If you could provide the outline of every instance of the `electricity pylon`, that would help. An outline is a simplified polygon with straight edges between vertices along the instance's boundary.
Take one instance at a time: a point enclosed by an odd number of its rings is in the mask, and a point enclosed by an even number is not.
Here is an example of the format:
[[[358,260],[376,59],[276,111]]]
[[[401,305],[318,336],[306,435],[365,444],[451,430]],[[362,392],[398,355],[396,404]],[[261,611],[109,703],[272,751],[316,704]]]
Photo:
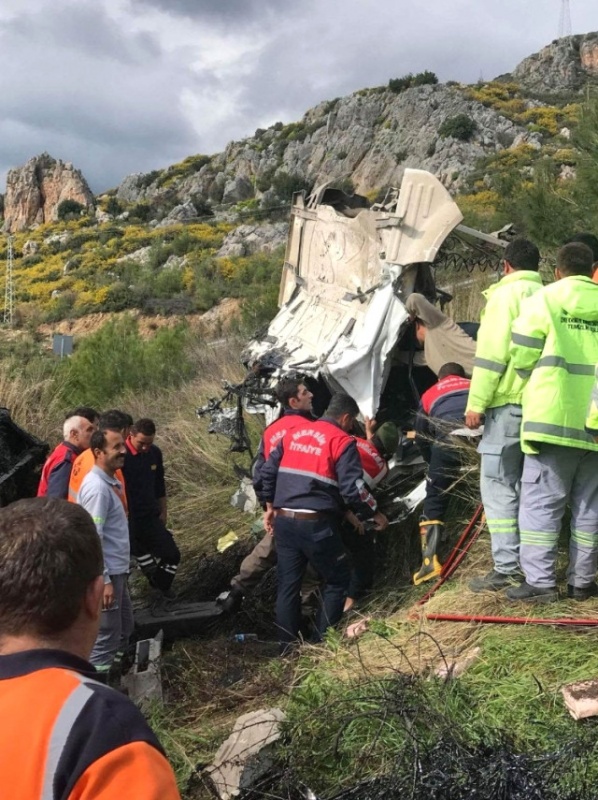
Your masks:
[[[559,26],[559,38],[570,36],[572,32],[570,5],[570,0],[561,0],[561,8]]]
[[[6,269],[5,288],[4,309],[3,322],[11,328],[13,323],[14,299],[13,264],[13,251],[12,236],[7,236],[7,258]]]

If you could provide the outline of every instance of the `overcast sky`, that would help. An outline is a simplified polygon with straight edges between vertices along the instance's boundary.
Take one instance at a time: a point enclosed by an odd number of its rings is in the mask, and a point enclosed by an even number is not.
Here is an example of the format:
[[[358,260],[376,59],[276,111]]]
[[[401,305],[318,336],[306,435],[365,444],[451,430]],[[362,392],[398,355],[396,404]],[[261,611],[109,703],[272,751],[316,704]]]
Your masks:
[[[442,81],[451,79],[468,82],[492,78],[513,68],[520,60],[558,37],[561,0],[0,0],[0,45],[4,63],[0,72],[0,189],[4,186],[6,171],[45,151],[80,168],[95,192],[117,185],[128,174],[164,167],[191,154],[219,152],[230,140],[242,138],[277,121],[293,122],[319,101],[345,95],[363,87],[381,85],[408,72],[434,70]],[[570,0],[573,34],[598,30],[598,0]]]

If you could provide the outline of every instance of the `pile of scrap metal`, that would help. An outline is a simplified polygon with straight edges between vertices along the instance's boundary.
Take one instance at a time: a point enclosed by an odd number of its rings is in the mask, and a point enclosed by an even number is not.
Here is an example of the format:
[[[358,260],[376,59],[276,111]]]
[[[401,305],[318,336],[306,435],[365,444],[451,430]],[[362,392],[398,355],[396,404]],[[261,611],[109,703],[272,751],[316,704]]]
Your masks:
[[[272,387],[284,374],[301,373],[314,395],[314,413],[322,414],[333,391],[344,391],[355,398],[364,417],[376,417],[379,423],[389,420],[408,428],[421,393],[436,381],[415,341],[411,319],[404,303],[414,291],[443,306],[452,296],[437,288],[435,274],[442,266],[449,270],[498,269],[510,229],[491,236],[461,225],[463,217],[455,201],[435,176],[422,170],[406,169],[400,191],[390,190],[385,201],[370,207],[366,198],[321,186],[306,197],[302,191],[294,196],[279,298],[279,311],[266,330],[249,343],[242,356],[249,375],[236,389],[237,402],[228,409],[213,400],[212,430],[232,433],[234,451],[246,450],[241,419],[244,411],[265,413],[267,423],[278,414],[271,400]],[[402,517],[416,507],[424,495],[423,464],[411,439],[402,437],[395,455],[385,493],[392,495],[396,517]],[[207,406],[197,413],[211,413]]]
[[[35,496],[40,476],[40,471],[49,451],[49,446],[17,425],[11,418],[9,410],[5,408],[0,408],[0,506],[5,506],[16,500],[27,497]]]

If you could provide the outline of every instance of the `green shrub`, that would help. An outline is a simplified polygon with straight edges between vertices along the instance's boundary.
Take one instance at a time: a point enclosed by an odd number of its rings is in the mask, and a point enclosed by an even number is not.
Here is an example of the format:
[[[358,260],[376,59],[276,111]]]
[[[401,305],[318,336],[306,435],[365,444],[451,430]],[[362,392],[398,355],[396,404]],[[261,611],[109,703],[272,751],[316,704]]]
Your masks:
[[[441,125],[438,131],[439,135],[445,138],[450,137],[463,141],[467,141],[471,139],[477,127],[475,121],[466,114],[462,113],[446,119]]]
[[[294,193],[308,188],[308,182],[304,177],[298,174],[283,172],[278,173],[273,177],[271,185],[277,196],[281,199],[290,201]]]
[[[400,93],[409,88],[429,84],[433,85],[438,83],[438,79],[435,73],[427,70],[416,74],[409,73],[400,78],[390,79],[387,87],[394,93]]]
[[[136,391],[148,388],[157,389],[178,384],[191,376],[192,371],[190,362],[186,353],[187,327],[161,328],[151,339],[142,339],[136,321],[129,316],[119,320],[107,322],[101,329],[82,340],[76,347],[72,357],[61,362],[58,378],[60,398],[66,407],[81,404],[90,404],[101,408],[107,406],[112,399],[129,391]]]
[[[414,74],[412,84],[413,86],[430,85],[434,85],[438,84],[438,78],[436,74],[431,71],[427,70],[420,73]]]
[[[72,199],[65,199],[58,204],[57,211],[58,220],[63,220],[80,216],[85,209],[84,205]]]

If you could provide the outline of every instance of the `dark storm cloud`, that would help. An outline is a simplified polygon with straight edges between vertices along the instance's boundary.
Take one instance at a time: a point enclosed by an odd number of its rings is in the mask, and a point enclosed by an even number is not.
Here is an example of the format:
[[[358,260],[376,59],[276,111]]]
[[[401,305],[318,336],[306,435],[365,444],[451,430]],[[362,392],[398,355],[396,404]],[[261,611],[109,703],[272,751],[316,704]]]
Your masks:
[[[290,4],[284,0],[132,0],[132,6],[140,10],[154,8],[169,14],[184,16],[191,19],[211,21],[215,23],[236,26],[253,21],[261,23],[266,15],[276,17],[292,15],[312,4],[313,0],[305,0],[301,3]]]
[[[428,0],[427,4],[403,0],[187,0],[52,0],[2,0],[0,7],[0,42],[4,67],[0,74],[3,113],[0,119],[0,174],[45,150],[81,168],[95,190],[117,184],[127,173],[155,169],[199,152],[211,153],[223,149],[228,141],[251,135],[257,127],[297,120],[314,104],[367,87],[387,84],[390,78],[430,69],[443,81],[452,79],[470,83],[509,71],[522,59],[557,37],[561,0],[502,0],[493,4],[479,0]],[[571,4],[574,33],[598,29],[597,0],[576,0]]]

